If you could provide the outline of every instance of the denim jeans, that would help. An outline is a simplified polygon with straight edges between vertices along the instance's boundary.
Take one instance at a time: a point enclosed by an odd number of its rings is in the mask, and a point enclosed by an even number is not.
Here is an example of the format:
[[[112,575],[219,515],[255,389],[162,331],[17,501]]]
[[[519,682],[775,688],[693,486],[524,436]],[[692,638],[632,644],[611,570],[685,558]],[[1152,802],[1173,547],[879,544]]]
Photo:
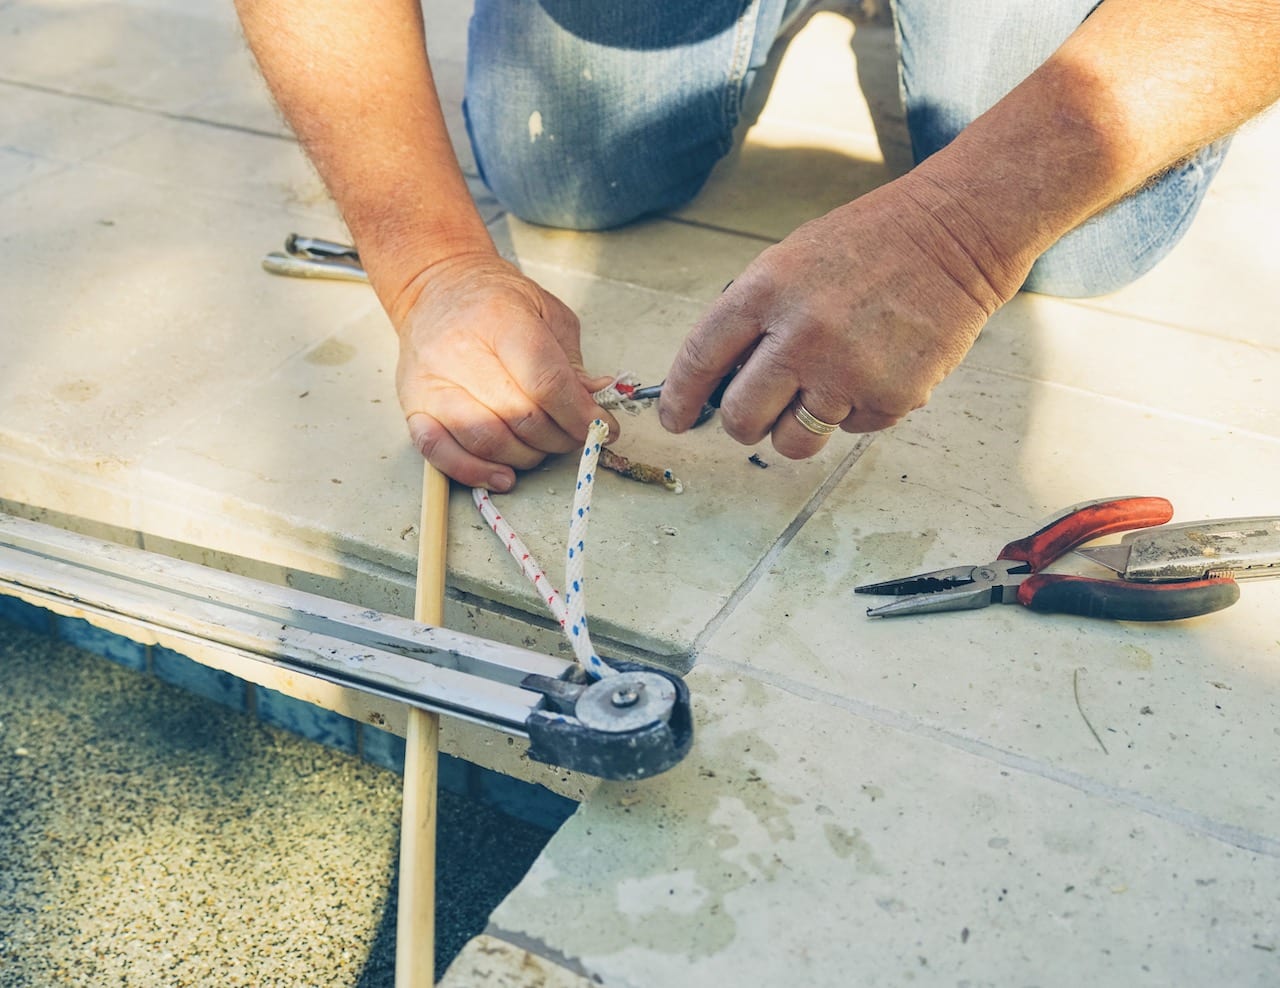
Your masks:
[[[813,0],[717,0],[614,3],[597,0],[477,0],[470,27],[465,112],[476,160],[486,183],[506,209],[533,223],[573,229],[603,229],[683,204],[699,191],[716,163],[731,149],[748,100],[759,101],[764,94],[752,90],[777,42],[785,40],[819,4]],[[915,160],[936,152],[1044,61],[1095,7],[1099,0],[894,0],[902,92]],[[1024,288],[1064,296],[1094,296],[1121,287],[1153,267],[1185,233],[1226,151],[1226,140],[1212,145],[1064,236],[1035,263]]]

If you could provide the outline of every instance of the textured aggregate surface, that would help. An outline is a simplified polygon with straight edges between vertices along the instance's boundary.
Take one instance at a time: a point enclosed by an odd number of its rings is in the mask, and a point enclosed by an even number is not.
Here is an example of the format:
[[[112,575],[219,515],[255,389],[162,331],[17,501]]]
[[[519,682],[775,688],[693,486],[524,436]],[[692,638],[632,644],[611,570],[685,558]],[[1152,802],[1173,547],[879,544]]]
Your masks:
[[[283,732],[52,639],[0,622],[0,976],[0,986],[91,985],[357,985],[366,988],[392,984],[396,863],[401,777]],[[546,832],[449,792],[440,793],[437,971],[482,927],[493,907],[518,880],[548,838]]]

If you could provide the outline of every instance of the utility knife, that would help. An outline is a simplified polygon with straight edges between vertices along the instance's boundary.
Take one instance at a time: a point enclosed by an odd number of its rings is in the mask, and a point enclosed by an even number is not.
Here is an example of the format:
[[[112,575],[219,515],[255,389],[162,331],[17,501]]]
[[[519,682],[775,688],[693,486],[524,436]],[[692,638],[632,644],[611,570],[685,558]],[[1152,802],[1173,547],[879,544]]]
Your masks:
[[[1280,516],[1215,519],[1159,526],[1126,534],[1118,544],[1079,548],[1075,552],[1116,572],[1123,580],[1139,582],[1164,582],[1231,577],[1237,580],[1280,576]]]

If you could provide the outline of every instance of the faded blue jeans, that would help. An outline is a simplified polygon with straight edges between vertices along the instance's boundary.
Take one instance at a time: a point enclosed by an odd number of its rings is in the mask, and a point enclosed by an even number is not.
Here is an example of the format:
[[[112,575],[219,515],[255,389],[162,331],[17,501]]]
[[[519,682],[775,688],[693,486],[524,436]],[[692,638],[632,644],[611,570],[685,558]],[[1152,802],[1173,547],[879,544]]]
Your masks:
[[[476,159],[485,181],[504,207],[532,223],[575,229],[603,229],[683,204],[699,191],[716,163],[731,149],[748,99],[759,101],[763,94],[751,91],[777,42],[784,41],[817,6],[814,0],[650,0],[623,4],[604,0],[477,0],[470,28],[465,113]],[[894,0],[902,92],[915,160],[936,152],[1044,61],[1097,5],[1096,0]],[[1122,287],[1153,267],[1185,234],[1225,153],[1227,142],[1221,140],[1069,233],[1037,260],[1024,287],[1032,291],[1075,297],[1101,294]]]

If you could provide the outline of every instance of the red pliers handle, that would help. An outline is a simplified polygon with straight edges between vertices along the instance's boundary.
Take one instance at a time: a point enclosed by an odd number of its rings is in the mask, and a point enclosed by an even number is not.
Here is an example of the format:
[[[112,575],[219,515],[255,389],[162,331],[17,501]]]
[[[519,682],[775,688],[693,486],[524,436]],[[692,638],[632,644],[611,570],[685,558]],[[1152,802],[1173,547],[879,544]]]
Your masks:
[[[1230,577],[1159,584],[1143,584],[1037,572],[1082,543],[1113,533],[1162,525],[1173,517],[1173,507],[1166,499],[1155,497],[1122,497],[1088,502],[1068,508],[1029,536],[1010,542],[1002,549],[996,561],[980,566],[962,566],[855,588],[855,592],[899,596],[900,600],[867,611],[870,616],[882,617],[982,607],[992,603],[1019,603],[1033,610],[1132,621],[1165,621],[1201,615],[1228,607],[1239,598],[1239,588]]]

